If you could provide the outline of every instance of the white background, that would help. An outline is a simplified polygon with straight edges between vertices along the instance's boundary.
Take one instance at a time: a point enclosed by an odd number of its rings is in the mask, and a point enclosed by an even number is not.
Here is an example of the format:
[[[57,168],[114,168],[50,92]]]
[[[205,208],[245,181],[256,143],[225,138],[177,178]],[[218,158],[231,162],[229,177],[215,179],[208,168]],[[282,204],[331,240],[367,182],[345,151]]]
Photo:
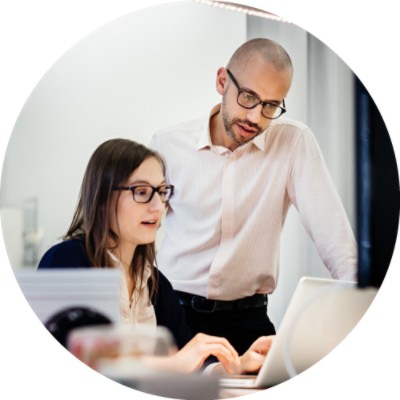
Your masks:
[[[8,144],[3,169],[0,196],[0,208],[3,233],[12,268],[33,268],[47,249],[60,240],[71,220],[75,208],[85,166],[94,149],[102,142],[113,137],[126,137],[148,144],[154,131],[203,115],[221,99],[215,89],[215,77],[218,67],[225,65],[233,51],[247,39],[263,36],[280,42],[290,53],[295,72],[291,90],[285,100],[288,108],[287,116],[309,125],[319,144],[354,230],[354,149],[353,72],[327,47],[296,25],[257,17],[246,18],[244,13],[187,1],[160,5],[129,13],[106,24],[78,41],[57,60],[35,86],[19,115]],[[306,232],[294,207],[289,210],[281,238],[278,287],[269,299],[268,313],[277,329],[298,281],[303,276],[329,276],[314,244]],[[31,236],[41,231],[43,235],[34,249],[25,246],[27,233]],[[36,203],[35,226],[29,226],[34,220],[27,214],[34,198]],[[165,231],[159,229],[156,242],[161,241]]]
[[[38,81],[61,55],[80,39],[102,25],[137,8],[166,1],[96,1],[92,0],[70,1],[44,1],[10,0],[0,3],[0,30],[2,60],[0,68],[0,124],[0,159],[3,159],[8,139],[21,108]],[[386,123],[397,153],[399,145],[396,134],[399,130],[397,94],[400,88],[398,74],[400,67],[397,53],[399,32],[394,2],[386,1],[284,1],[242,1],[243,4],[252,5],[286,17],[319,38],[342,58],[366,85],[378,106]],[[107,380],[87,369],[59,348],[32,314],[15,283],[4,249],[3,241],[0,240],[1,259],[0,274],[1,355],[0,360],[1,379],[0,396],[4,398],[39,397],[43,399],[94,396],[124,398],[133,395],[132,391]],[[400,355],[399,345],[396,340],[400,336],[395,285],[400,273],[393,268],[400,263],[397,249],[385,282],[370,310],[360,324],[337,350],[329,355],[321,364],[296,378],[267,392],[269,399],[282,399],[295,395],[309,399],[352,398],[373,398],[398,399],[400,392],[396,362]]]

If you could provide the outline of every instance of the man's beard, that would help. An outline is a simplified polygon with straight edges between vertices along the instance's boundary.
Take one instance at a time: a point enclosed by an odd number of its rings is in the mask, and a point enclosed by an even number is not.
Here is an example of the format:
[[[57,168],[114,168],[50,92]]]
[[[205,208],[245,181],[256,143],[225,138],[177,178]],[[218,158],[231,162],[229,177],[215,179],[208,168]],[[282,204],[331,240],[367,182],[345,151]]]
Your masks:
[[[224,125],[225,130],[228,136],[239,146],[240,146],[252,140],[262,132],[262,129],[258,125],[251,122],[247,120],[243,120],[235,118],[236,119],[230,119],[225,109],[223,107],[222,112],[222,118]],[[257,129],[253,136],[248,138],[244,138],[239,135],[235,135],[233,128],[237,123],[241,123],[253,128]]]

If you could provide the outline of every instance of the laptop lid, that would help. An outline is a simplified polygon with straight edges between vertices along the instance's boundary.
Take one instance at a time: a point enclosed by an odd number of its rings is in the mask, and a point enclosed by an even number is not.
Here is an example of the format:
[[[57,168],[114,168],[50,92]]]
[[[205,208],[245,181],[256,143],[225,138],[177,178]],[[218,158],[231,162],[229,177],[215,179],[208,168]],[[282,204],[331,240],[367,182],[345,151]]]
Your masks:
[[[113,322],[120,322],[120,305],[119,301],[120,289],[120,271],[116,269],[109,269],[67,268],[65,269],[53,269],[33,270],[23,269],[15,271],[16,279],[26,299],[41,322],[44,324],[54,315],[66,309],[73,307],[83,307],[91,309],[103,315]]]
[[[359,289],[355,283],[321,278],[303,277],[299,282],[289,304],[272,345],[256,378],[252,380],[242,378],[238,379],[221,379],[221,385],[228,387],[270,387],[283,382],[307,369],[319,361],[339,344],[355,326],[362,317],[375,297],[377,288]]]

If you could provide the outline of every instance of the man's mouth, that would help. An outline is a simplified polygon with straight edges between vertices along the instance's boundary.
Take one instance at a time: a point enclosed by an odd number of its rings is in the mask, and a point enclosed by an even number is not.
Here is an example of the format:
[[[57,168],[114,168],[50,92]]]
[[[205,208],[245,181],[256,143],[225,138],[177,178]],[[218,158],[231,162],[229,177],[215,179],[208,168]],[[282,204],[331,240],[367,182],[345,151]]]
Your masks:
[[[239,123],[237,123],[241,136],[246,137],[256,136],[259,132],[259,129],[250,126],[245,124]]]

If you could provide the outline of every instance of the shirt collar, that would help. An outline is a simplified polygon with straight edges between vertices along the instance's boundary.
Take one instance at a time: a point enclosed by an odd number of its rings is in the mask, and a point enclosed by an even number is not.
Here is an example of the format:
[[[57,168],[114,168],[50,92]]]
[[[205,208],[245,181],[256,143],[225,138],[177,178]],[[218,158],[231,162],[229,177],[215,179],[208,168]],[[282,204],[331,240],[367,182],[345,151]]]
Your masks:
[[[269,128],[269,127],[265,130],[259,135],[252,140],[253,144],[259,149],[262,151],[266,151],[265,150],[266,134]]]
[[[151,269],[150,265],[146,265],[143,274],[143,279],[140,283],[140,288],[144,288],[146,286],[151,275]],[[118,268],[123,272],[124,272],[124,268],[121,262],[111,251],[107,250],[108,253],[114,264],[114,268]]]
[[[200,132],[197,146],[197,150],[199,150],[207,148],[211,148],[213,145],[211,140],[210,125],[211,118],[215,115],[220,111],[220,104],[219,104],[215,106],[214,106],[207,118],[207,123],[204,124]]]
[[[211,148],[213,145],[211,140],[210,125],[210,121],[213,116],[220,112],[221,104],[216,104],[218,105],[214,106],[208,116],[206,125],[204,124],[199,134],[199,137],[197,145],[197,150],[199,150],[207,148]],[[265,151],[265,138],[268,128],[248,143],[254,144],[260,151]]]

